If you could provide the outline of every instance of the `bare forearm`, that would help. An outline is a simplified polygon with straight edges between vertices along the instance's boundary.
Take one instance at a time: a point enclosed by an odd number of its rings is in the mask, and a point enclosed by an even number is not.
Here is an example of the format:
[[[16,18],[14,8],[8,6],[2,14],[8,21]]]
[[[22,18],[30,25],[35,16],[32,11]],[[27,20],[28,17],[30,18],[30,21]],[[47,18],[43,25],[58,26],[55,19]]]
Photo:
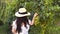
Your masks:
[[[33,15],[32,23],[31,23],[33,26],[35,19],[34,21],[35,17]]]
[[[39,14],[35,13],[32,20],[30,25],[33,25],[35,20],[35,17]]]
[[[13,27],[12,29],[12,33],[15,34],[16,34],[16,31]]]

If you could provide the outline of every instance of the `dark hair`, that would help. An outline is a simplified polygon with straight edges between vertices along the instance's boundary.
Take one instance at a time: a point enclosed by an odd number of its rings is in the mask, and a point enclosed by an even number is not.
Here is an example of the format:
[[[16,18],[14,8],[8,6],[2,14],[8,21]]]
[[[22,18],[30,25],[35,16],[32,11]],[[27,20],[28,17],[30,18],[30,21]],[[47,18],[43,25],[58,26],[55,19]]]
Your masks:
[[[16,23],[17,27],[16,32],[17,30],[19,34],[21,31],[21,26],[23,22],[24,24],[24,25],[27,29],[27,26],[25,25],[29,24],[27,16],[23,17],[17,17],[17,19]]]

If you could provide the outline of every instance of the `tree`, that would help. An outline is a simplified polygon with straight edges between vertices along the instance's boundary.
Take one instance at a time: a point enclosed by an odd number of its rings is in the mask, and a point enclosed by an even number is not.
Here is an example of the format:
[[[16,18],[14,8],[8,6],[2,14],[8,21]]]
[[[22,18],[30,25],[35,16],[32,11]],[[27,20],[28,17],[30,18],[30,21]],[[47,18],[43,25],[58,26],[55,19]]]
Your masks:
[[[0,19],[1,21],[2,19],[3,23],[8,23],[13,22],[11,21],[15,19],[14,12],[15,14],[16,10],[17,12],[20,6],[24,6],[27,10],[28,11],[32,13],[32,17],[35,12],[36,12],[40,15],[35,18],[35,22],[34,26],[32,26],[30,30],[32,30],[28,32],[31,34],[57,34],[58,33],[59,34],[60,30],[59,32],[60,27],[55,26],[56,24],[56,19],[59,18],[60,18],[60,9],[59,11],[60,7],[60,3],[59,5],[60,1],[60,0],[0,0],[1,2],[0,1],[1,6],[0,4],[0,11],[1,9],[0,14]],[[32,18],[31,16],[30,18]],[[5,2],[2,2],[3,1]],[[5,21],[3,21],[3,20],[4,20]],[[56,31],[57,31],[57,32],[56,33]]]

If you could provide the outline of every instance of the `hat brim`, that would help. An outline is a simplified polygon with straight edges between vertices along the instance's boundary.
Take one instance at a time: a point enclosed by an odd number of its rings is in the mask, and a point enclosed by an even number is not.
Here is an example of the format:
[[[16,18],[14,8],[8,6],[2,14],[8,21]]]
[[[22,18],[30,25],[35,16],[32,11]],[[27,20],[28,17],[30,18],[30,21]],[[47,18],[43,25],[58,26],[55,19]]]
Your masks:
[[[16,17],[22,17],[31,15],[28,11],[27,14],[19,14],[17,11],[15,14]]]

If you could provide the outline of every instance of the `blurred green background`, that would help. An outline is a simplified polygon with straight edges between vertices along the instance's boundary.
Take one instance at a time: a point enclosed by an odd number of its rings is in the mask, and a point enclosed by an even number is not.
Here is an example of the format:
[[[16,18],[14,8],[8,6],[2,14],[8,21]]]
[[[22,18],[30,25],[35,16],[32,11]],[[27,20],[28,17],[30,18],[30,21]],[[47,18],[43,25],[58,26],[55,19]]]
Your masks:
[[[31,26],[29,33],[30,34],[60,34],[60,0],[0,0],[0,34],[11,34],[10,26],[11,28],[10,24],[11,24],[14,19],[15,21],[15,15],[14,15],[17,10],[18,12],[18,10],[20,6],[24,6],[27,10],[27,11],[31,12],[31,16],[29,17],[31,20],[33,15],[36,11],[39,15],[35,18],[35,22],[33,26]]]

